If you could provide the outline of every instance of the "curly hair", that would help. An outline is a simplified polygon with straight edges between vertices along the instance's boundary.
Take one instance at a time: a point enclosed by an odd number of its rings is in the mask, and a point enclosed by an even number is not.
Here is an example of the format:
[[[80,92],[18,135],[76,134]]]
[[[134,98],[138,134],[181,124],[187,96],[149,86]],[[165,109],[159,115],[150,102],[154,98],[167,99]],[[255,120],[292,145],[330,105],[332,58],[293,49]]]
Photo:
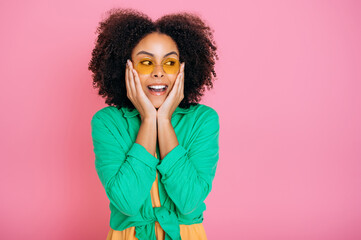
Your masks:
[[[125,78],[126,59],[131,59],[131,53],[135,46],[148,34],[154,32],[164,33],[172,38],[177,45],[180,54],[179,60],[186,63],[184,71],[184,99],[180,102],[179,107],[184,108],[188,108],[192,105],[198,104],[205,91],[206,86],[208,90],[213,88],[213,82],[216,78],[216,73],[214,69],[215,61],[219,59],[216,52],[217,48],[213,36],[213,31],[197,14],[184,12],[165,15],[154,22],[146,15],[136,10],[128,8],[124,9],[114,8],[106,12],[107,18],[101,21],[95,33],[98,34],[92,54],[88,69],[94,73],[92,75],[94,88],[99,88],[98,94],[106,99],[106,104],[116,106],[117,108],[126,107],[131,109],[135,108],[127,96]]]

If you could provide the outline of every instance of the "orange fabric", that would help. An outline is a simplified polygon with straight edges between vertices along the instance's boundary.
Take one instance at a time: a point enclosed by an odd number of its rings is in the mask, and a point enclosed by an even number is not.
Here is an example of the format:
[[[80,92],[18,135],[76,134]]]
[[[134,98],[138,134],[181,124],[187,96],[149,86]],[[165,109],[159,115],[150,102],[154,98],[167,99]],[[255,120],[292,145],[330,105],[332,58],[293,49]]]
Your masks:
[[[202,223],[187,225],[180,224],[180,232],[182,240],[207,240],[205,230]],[[108,233],[106,240],[139,240],[135,236],[135,227],[130,227],[122,231],[118,231],[111,228]],[[156,173],[156,178],[153,184],[150,192],[151,196],[152,204],[153,207],[159,207],[161,206],[160,202],[158,184],[158,170]],[[164,230],[160,226],[159,222],[155,222],[155,231],[157,240],[164,240],[165,234]],[[155,158],[157,155],[155,152]]]

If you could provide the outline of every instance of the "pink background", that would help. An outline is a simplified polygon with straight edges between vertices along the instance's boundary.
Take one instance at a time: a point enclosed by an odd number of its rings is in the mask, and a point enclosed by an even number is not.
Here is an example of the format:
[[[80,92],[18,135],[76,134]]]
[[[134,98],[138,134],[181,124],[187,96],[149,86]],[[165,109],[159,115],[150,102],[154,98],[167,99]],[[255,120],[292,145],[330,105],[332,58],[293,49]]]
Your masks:
[[[90,121],[93,114],[106,104],[91,86],[91,74],[87,69],[95,39],[95,30],[105,11],[113,7],[131,7],[143,11],[154,19],[164,14],[183,10],[198,13],[214,28],[220,59],[216,68],[218,76],[213,90],[209,91],[201,102],[216,109],[220,116],[220,158],[213,189],[206,201],[204,225],[209,239],[276,240],[319,239],[361,239],[361,58],[361,1],[154,1],[8,1],[0,2],[1,37],[0,41],[1,95],[1,153],[0,184],[1,188],[0,221],[0,239],[105,239],[109,228],[109,203],[95,170]]]

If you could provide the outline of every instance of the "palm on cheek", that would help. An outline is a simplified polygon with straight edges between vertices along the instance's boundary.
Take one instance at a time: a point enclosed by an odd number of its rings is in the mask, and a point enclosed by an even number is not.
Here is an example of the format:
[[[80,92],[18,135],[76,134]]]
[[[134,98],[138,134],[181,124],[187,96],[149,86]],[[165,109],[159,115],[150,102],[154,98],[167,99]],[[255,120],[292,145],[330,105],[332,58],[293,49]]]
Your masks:
[[[126,81],[127,95],[135,107],[139,112],[141,116],[142,120],[143,119],[147,117],[154,118],[152,117],[156,116],[156,111],[153,105],[146,95],[142,88],[141,84],[140,79],[136,70],[134,70],[131,61],[128,61],[126,69]]]
[[[172,115],[174,111],[178,106],[184,97],[184,63],[183,63],[180,70],[179,74],[178,74],[175,82],[171,91],[163,103],[159,108],[157,111],[157,117],[158,119],[163,118],[168,119],[170,120]]]

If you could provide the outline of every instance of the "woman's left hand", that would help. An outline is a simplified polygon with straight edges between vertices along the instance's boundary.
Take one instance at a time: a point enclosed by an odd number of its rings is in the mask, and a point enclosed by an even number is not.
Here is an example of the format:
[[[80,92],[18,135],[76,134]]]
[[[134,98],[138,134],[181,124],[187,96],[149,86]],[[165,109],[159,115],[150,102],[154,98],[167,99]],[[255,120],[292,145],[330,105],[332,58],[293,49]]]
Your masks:
[[[184,96],[184,67],[185,63],[183,62],[175,82],[171,91],[163,103],[159,108],[157,111],[157,119],[166,119],[171,120],[172,115],[174,111],[178,106],[181,101],[183,100]]]

